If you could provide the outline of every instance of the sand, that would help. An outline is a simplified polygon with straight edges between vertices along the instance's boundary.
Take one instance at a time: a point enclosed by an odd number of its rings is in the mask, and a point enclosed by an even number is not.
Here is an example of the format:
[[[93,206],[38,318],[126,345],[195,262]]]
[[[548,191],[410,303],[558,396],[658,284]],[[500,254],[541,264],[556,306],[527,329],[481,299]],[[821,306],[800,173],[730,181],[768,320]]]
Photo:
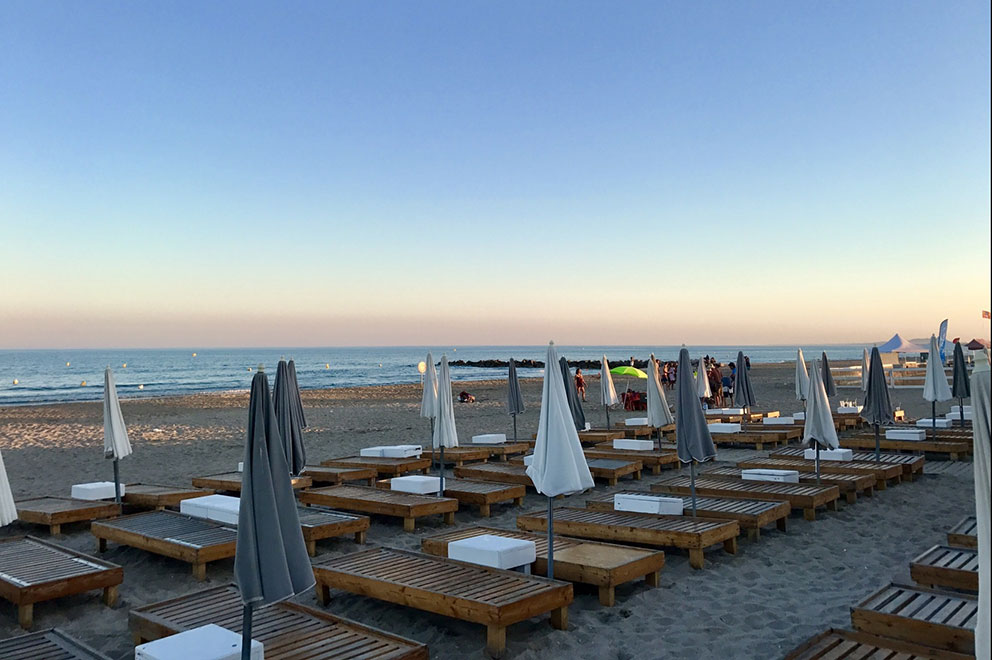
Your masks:
[[[510,626],[507,637],[509,658],[759,658],[778,657],[825,627],[850,627],[849,607],[894,578],[908,580],[908,561],[928,547],[942,541],[947,528],[974,510],[971,463],[930,462],[922,479],[890,489],[811,523],[793,515],[787,533],[767,531],[757,543],[741,542],[738,556],[711,549],[704,571],[691,570],[686,553],[669,550],[660,588],[650,589],[640,582],[618,587],[616,607],[600,607],[594,588],[576,585],[568,632],[554,631],[543,617]],[[247,391],[127,401],[121,404],[135,453],[120,465],[125,482],[188,485],[190,477],[234,469],[242,454]],[[97,403],[0,408],[0,445],[16,498],[67,493],[72,482],[112,479],[111,463],[102,458],[102,405]],[[132,657],[133,649],[127,623],[129,609],[232,580],[233,559],[209,565],[207,583],[195,582],[187,564],[114,545],[103,557],[124,567],[125,578],[118,607],[109,610],[90,594],[39,604],[35,609],[35,629],[59,627],[114,658]],[[356,453],[358,448],[386,442],[427,444],[427,422],[419,418],[420,387],[406,385],[303,392],[309,429],[304,433],[310,462]],[[433,658],[484,657],[484,631],[480,626],[335,591],[327,610],[429,644]],[[511,432],[510,419],[505,413],[505,381],[454,384],[477,395],[477,403],[456,405],[456,420],[461,438],[484,432]],[[792,365],[754,365],[752,375],[760,409],[796,410]],[[396,520],[374,518],[368,542],[418,550],[421,537],[449,529],[438,520],[424,519],[413,534],[405,534]],[[489,520],[464,507],[456,516],[456,525],[484,524],[513,528],[520,509],[500,505]],[[521,436],[536,431],[541,382],[521,382],[528,411],[518,418]],[[69,526],[57,542],[91,553],[96,543],[84,525]],[[918,390],[898,390],[892,397],[912,417],[930,414]],[[18,634],[15,606],[0,600],[0,638]],[[320,542],[318,560],[358,549],[349,539]],[[589,377],[587,416],[595,425],[604,423],[601,407],[594,405],[599,381]],[[718,457],[725,466],[762,453],[745,450],[721,450]],[[0,531],[0,537],[27,533],[48,536],[42,529],[16,523]],[[526,497],[525,510],[542,509],[545,499],[532,493]],[[586,495],[562,499],[561,505],[582,506]],[[837,399],[857,398],[858,391],[842,389]],[[312,592],[296,599],[319,608]],[[659,477],[648,476],[636,486],[643,489]],[[595,493],[610,492],[600,484]],[[617,490],[632,486],[623,480]]]

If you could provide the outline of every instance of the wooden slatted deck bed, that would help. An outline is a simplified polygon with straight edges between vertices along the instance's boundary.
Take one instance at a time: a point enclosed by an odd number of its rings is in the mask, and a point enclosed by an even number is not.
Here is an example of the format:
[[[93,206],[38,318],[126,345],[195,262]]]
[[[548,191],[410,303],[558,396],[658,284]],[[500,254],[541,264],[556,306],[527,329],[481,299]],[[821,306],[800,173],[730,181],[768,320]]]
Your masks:
[[[19,625],[29,630],[33,623],[33,609],[35,603],[94,590],[102,590],[104,603],[111,607],[117,602],[118,586],[123,582],[123,571],[122,567],[28,535],[0,539],[0,597],[17,605]]]
[[[19,520],[28,523],[47,526],[52,536],[61,534],[62,525],[80,522],[88,522],[99,519],[115,517],[120,514],[120,507],[114,502],[95,501],[56,497],[39,497],[15,502]]]
[[[446,478],[444,482],[444,497],[458,499],[460,504],[479,507],[480,515],[484,517],[490,517],[492,505],[504,502],[512,502],[518,506],[522,506],[526,491],[526,486],[515,484],[505,484],[496,482],[468,480],[455,478]],[[376,482],[378,487],[389,490],[391,480],[387,479]]]
[[[111,660],[108,656],[96,651],[58,629],[54,628],[48,630],[0,640],[0,658],[7,660]]]
[[[902,451],[923,452],[931,454],[946,454],[950,460],[955,461],[966,457],[972,450],[972,444],[961,440],[932,440],[928,438],[920,441],[886,439],[883,434],[879,441],[880,450],[887,452]],[[839,438],[840,446],[845,448],[874,451],[875,445],[874,434],[859,434]]]
[[[487,650],[494,658],[505,654],[507,626],[547,612],[551,612],[551,623],[556,629],[565,630],[568,624],[568,607],[573,599],[572,585],[565,582],[486,567],[408,551],[385,548],[375,548],[328,560],[314,565],[320,601],[327,605],[332,587],[389,602],[484,625],[487,629]]]
[[[563,535],[582,538],[685,549],[689,552],[690,566],[700,570],[704,565],[704,549],[720,543],[728,554],[736,554],[740,527],[737,521],[679,516],[667,516],[563,507],[554,510],[554,531]],[[533,512],[517,516],[517,525],[519,529],[538,532],[547,530],[547,512]]]
[[[506,461],[510,456],[527,453],[531,445],[524,441],[520,441],[514,442],[509,440],[502,444],[476,444],[470,441],[459,441],[459,446],[469,448],[485,448],[489,453],[489,458],[501,461]]]
[[[908,481],[913,481],[918,475],[922,474],[925,466],[925,457],[921,455],[886,453],[880,453],[880,463],[899,464],[903,470],[903,478]],[[769,455],[773,458],[803,458],[805,449],[800,447],[785,448],[774,451]],[[870,463],[875,463],[875,456],[873,451],[857,451],[852,454],[853,462]]]
[[[852,623],[856,629],[868,633],[962,653],[974,653],[974,631],[978,614],[977,600],[973,596],[891,583],[852,608],[851,615]]]
[[[616,486],[620,478],[627,476],[632,476],[633,480],[640,480],[643,467],[641,460],[609,458],[595,458],[587,457],[587,465],[594,479],[601,479],[606,481],[609,486]],[[523,457],[516,457],[509,462],[514,465],[523,465]]]
[[[728,498],[697,497],[697,516],[705,518],[715,518],[721,520],[736,520],[742,530],[746,532],[749,540],[757,540],[763,527],[774,525],[781,531],[787,531],[787,520],[791,512],[791,506],[786,501],[751,500]],[[614,511],[614,494],[630,494],[649,495],[654,494],[641,491],[619,491],[615,493],[596,496],[586,500],[586,508],[599,511]],[[680,496],[684,503],[683,516],[692,516],[692,502],[690,496]]]
[[[660,474],[663,466],[678,466],[679,462],[676,451],[664,449],[646,450],[647,451],[614,449],[611,443],[602,443],[583,451],[588,459],[616,459],[628,461],[640,461],[644,468],[650,468],[653,475]]]
[[[513,463],[503,464],[486,463],[459,467],[454,469],[455,477],[476,480],[494,481],[496,482],[518,484],[533,488],[533,482],[526,473],[526,468],[522,465]]]
[[[839,497],[839,490],[836,486],[807,484],[795,484],[729,480],[716,478],[696,477],[696,495],[745,499],[788,501],[793,509],[802,509],[806,520],[815,520],[816,508],[825,507],[829,510],[836,510]],[[690,494],[690,476],[671,476],[651,486],[653,492],[685,495]]]
[[[486,448],[481,446],[475,447],[468,447],[461,444],[457,447],[445,448],[444,457],[445,465],[461,466],[467,463],[487,462],[490,456],[490,451]],[[440,451],[435,451],[426,454],[432,462],[432,466],[437,466],[440,462]]]
[[[821,474],[821,484],[836,486],[845,497],[848,504],[856,503],[858,495],[873,497],[876,480],[872,474]],[[742,481],[742,469],[735,467],[718,467],[708,469],[700,475],[705,477],[737,481]],[[802,484],[816,484],[816,474],[800,473],[799,480]],[[761,480],[756,480],[756,483],[781,483]]]
[[[598,587],[600,604],[607,607],[615,605],[615,586],[643,578],[650,587],[658,587],[665,558],[665,552],[556,536],[554,542],[554,570],[556,579],[577,583],[589,584]],[[428,554],[444,557],[448,556],[447,547],[450,542],[487,534],[534,541],[537,558],[531,569],[538,575],[547,575],[547,534],[478,526],[444,533],[424,538],[421,542],[421,550]]]
[[[429,660],[428,649],[424,644],[387,633],[360,623],[292,602],[285,602],[254,611],[252,637],[265,645],[265,660]],[[238,590],[234,585],[225,585],[130,610],[129,623],[136,644],[154,640],[208,624],[214,624],[241,634],[243,607]]]
[[[970,516],[963,519],[954,526],[947,534],[948,545],[965,548],[977,549],[977,521],[975,516]]]
[[[193,577],[201,581],[206,578],[206,565],[211,562],[234,557],[238,527],[169,511],[155,511],[126,516],[110,521],[104,521],[91,526],[91,532],[97,540],[99,552],[104,552],[109,541],[192,564]],[[301,509],[299,513],[302,530],[310,555],[316,554],[316,541],[353,533],[356,543],[364,543],[369,525],[369,518],[320,509],[306,510]]]
[[[215,492],[209,489],[189,488],[144,484],[125,484],[125,494],[122,499],[123,503],[129,507],[148,508],[159,510],[171,507],[178,507],[181,501],[212,494]]]
[[[374,485],[377,475],[377,470],[373,468],[357,467],[325,466],[313,466],[307,465],[300,475],[310,478],[314,486],[338,485],[348,482],[363,482],[367,485]]]
[[[329,459],[321,462],[322,466],[343,467],[358,467],[371,468],[377,470],[377,476],[385,477],[400,476],[407,473],[426,473],[430,467],[431,463],[429,455],[416,458],[397,458],[350,456]]]
[[[936,588],[946,588],[971,591],[978,591],[978,550],[937,545],[927,550],[910,562],[910,573],[913,580],[922,586]]]
[[[308,490],[301,492],[298,497],[301,502],[308,505],[319,505],[370,514],[402,518],[404,531],[410,532],[414,531],[417,517],[442,514],[445,524],[454,524],[454,515],[458,508],[458,500],[451,498],[420,495],[400,492],[373,487],[343,485]]]
[[[900,464],[847,461],[826,461],[820,460],[820,474],[856,474],[860,475],[869,474],[874,476],[876,480],[875,486],[877,490],[886,490],[888,482],[900,483],[903,475],[903,469]],[[815,474],[816,466],[814,460],[806,460],[802,458],[773,458],[751,459],[737,462],[737,466],[743,469],[770,469],[791,470]]]
[[[777,447],[781,445],[787,445],[789,441],[783,432],[776,432],[760,430],[748,429],[735,433],[712,433],[711,437],[715,445],[741,446],[748,447],[761,451],[768,447]]]
[[[233,471],[224,473],[191,478],[193,487],[211,489],[216,491],[240,493],[242,482],[242,472]],[[313,485],[311,478],[306,476],[298,476],[296,477],[291,477],[291,484],[294,490],[298,490],[308,488]]]
[[[785,656],[785,660],[963,660],[974,659],[971,656],[862,632],[844,630],[830,629],[808,640]]]

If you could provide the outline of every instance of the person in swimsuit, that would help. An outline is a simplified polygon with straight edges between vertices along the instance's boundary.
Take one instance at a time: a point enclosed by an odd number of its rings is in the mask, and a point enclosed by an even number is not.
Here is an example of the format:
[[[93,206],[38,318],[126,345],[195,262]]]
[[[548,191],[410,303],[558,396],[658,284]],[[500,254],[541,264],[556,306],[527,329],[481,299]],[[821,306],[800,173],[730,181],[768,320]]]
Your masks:
[[[583,402],[587,401],[586,400],[586,384],[584,378],[582,374],[581,369],[577,368],[575,374],[575,386],[578,394],[580,394]]]

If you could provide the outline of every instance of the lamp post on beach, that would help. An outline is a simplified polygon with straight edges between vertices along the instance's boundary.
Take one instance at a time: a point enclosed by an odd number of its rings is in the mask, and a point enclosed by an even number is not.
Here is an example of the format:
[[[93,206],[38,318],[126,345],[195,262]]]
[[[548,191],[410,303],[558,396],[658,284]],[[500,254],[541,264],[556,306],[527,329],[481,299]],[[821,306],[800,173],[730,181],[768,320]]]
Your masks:
[[[426,364],[424,361],[420,361],[417,366],[418,371],[420,375],[421,385],[423,385],[423,381],[426,370]]]

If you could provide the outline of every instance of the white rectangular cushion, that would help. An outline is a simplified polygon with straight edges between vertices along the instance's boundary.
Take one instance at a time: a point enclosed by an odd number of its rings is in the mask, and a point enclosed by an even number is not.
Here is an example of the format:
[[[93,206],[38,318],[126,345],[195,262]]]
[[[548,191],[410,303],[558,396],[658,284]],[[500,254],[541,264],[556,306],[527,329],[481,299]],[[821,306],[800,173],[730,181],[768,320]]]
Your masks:
[[[744,469],[741,471],[742,479],[746,480],[765,481],[771,481],[787,483],[799,483],[799,472],[792,470],[764,469]]]
[[[613,440],[613,448],[620,450],[635,450],[639,451],[654,450],[654,444],[653,440],[624,439],[620,438]]]
[[[89,500],[115,499],[115,486],[114,482],[89,482],[91,483],[76,484],[71,486],[71,497],[76,499]],[[120,484],[120,493],[123,498],[125,492],[125,484]]]
[[[411,475],[409,476],[396,477],[390,480],[390,489],[396,491],[419,494],[437,494],[440,488],[440,477],[421,475]]]
[[[719,433],[724,434],[741,432],[741,423],[709,423],[708,426],[710,433]]]
[[[614,510],[655,514],[682,515],[684,504],[682,498],[635,494],[627,494],[619,493],[614,495]]]
[[[237,471],[239,472],[243,472],[243,462],[238,462]]]
[[[389,458],[419,458],[423,451],[421,445],[397,445],[393,446],[386,446],[382,447],[382,456]]]
[[[374,446],[372,447],[362,448],[360,451],[360,456],[365,457],[382,457],[383,453],[384,447],[380,446]]]
[[[944,418],[954,421],[960,421],[962,417],[960,410],[956,411],[953,411],[946,414]],[[966,408],[962,418],[966,421],[972,421],[973,419],[971,410]]]
[[[853,450],[844,448],[839,448],[834,450],[825,449],[821,449],[819,453],[820,460],[833,461],[853,461]],[[815,449],[806,449],[804,452],[804,458],[808,460],[816,460],[816,453]]]
[[[768,425],[772,426],[777,425],[792,425],[795,423],[795,419],[792,417],[765,417],[761,419],[763,425]]]
[[[937,418],[935,426],[940,429],[952,428],[952,420],[945,418]],[[916,421],[916,426],[920,428],[933,428],[934,424],[932,418],[923,418]]]
[[[533,464],[534,455],[532,454],[528,454],[523,457],[523,462],[525,466],[529,466]]]
[[[711,408],[704,411],[707,415],[717,416],[728,415],[741,415],[745,412],[743,408]]]
[[[805,421],[805,412],[795,412],[792,417],[795,420]]]
[[[213,624],[209,624],[136,646],[134,656],[135,660],[241,660],[242,635]],[[264,647],[262,643],[253,639],[251,643],[251,660],[264,660]]]
[[[629,418],[625,420],[625,426],[648,426],[648,418],[644,417],[637,417],[635,418]]]
[[[450,542],[447,547],[448,558],[501,569],[510,569],[528,565],[536,561],[536,545],[533,541],[487,534],[477,536]]]
[[[236,497],[215,494],[183,500],[180,503],[180,512],[187,515],[212,520],[226,524],[238,525],[240,499]]]
[[[926,431],[922,429],[887,429],[885,432],[885,438],[891,440],[914,441],[921,441],[926,439]]]
[[[952,405],[950,411],[951,413],[958,414],[961,408],[959,405]],[[972,405],[965,405],[963,406],[966,416],[972,412]]]
[[[486,434],[476,435],[472,437],[473,444],[504,444],[507,438],[505,434],[497,434]]]
[[[837,413],[841,414],[860,413],[864,407],[862,405],[858,405],[854,406],[837,406]]]

